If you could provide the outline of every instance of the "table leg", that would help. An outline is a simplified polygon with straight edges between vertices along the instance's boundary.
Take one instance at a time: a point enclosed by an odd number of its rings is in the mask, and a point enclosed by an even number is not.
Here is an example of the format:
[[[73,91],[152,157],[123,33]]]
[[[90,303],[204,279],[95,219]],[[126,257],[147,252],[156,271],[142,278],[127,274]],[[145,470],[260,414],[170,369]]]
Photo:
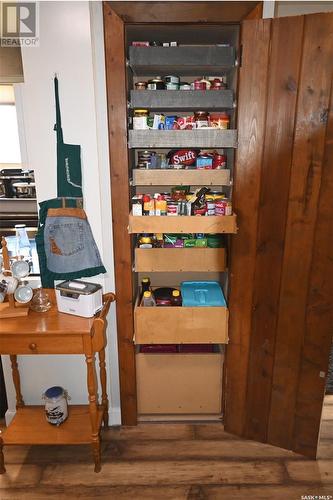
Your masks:
[[[18,368],[17,357],[16,355],[10,355],[11,364],[12,370],[12,376],[15,388],[16,394],[16,408],[22,408],[24,405],[23,397],[22,396],[21,391],[20,376]]]
[[[89,407],[91,424],[92,434],[91,436],[92,440],[92,445],[95,464],[95,472],[100,472],[101,468],[101,448],[99,432],[98,423],[97,390],[96,378],[95,365],[95,359],[94,355],[88,354],[90,355],[85,355],[87,367],[87,382],[89,398]]]
[[[6,471],[4,462],[3,445],[3,441],[1,437],[0,438],[0,474],[4,474]]]
[[[101,383],[102,395],[103,415],[103,419],[104,427],[107,428],[109,419],[108,414],[109,404],[107,392],[106,375],[105,351],[105,349],[104,348],[98,353],[99,357],[100,379]]]

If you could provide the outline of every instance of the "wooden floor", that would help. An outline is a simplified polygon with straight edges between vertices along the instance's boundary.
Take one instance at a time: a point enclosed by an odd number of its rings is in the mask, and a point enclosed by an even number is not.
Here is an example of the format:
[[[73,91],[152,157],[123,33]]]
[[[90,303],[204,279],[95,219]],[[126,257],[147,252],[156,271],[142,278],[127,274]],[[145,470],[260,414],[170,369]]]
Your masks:
[[[321,496],[326,500],[333,498],[333,396],[328,396],[325,404],[318,461],[310,461],[292,453],[271,446],[238,439],[224,432],[221,424],[143,424],[130,428],[114,428],[104,433],[102,473],[94,474],[89,446],[21,447],[15,446],[5,449],[7,474],[0,476],[0,500],[15,499],[100,499],[143,499],[147,500],[178,499],[204,500],[211,499],[268,499],[300,500],[305,495]]]

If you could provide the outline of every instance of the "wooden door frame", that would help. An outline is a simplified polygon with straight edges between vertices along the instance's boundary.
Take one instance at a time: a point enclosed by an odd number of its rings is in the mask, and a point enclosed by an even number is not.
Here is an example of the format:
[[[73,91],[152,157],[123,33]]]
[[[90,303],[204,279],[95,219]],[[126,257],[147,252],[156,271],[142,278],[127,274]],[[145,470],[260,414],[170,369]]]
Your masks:
[[[103,2],[107,94],[108,110],[111,188],[116,294],[117,325],[122,423],[126,425],[137,425],[137,406],[136,383],[135,354],[133,342],[134,329],[133,322],[133,305],[132,253],[130,237],[127,232],[129,208],[129,185],[127,135],[126,59],[125,44],[125,24],[155,23],[158,18],[158,22],[179,23],[238,23],[244,18],[257,18],[262,16],[262,2],[193,2],[189,9],[189,2],[172,2],[172,10],[169,2]]]

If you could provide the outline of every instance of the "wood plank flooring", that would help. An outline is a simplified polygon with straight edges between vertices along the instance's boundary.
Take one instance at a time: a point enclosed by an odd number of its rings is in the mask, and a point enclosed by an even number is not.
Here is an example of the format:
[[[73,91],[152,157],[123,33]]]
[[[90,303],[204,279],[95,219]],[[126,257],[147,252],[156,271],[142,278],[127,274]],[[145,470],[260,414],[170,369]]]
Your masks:
[[[218,423],[198,424],[141,424],[136,427],[112,428],[103,434],[103,467],[101,473],[94,474],[90,446],[14,446],[5,448],[7,473],[0,477],[0,500],[43,499],[101,499],[190,500],[233,499],[298,500],[304,495],[322,496],[325,500],[333,498],[333,396],[326,396],[323,414],[321,438],[317,462],[307,459],[288,451],[268,445],[240,439],[224,432],[223,427]]]

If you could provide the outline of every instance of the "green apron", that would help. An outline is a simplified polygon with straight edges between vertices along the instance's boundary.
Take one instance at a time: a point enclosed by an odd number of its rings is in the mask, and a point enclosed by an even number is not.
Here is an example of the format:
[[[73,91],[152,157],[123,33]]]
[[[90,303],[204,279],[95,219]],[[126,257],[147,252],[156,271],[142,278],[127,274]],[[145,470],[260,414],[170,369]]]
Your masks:
[[[81,170],[80,145],[71,145],[63,143],[63,134],[61,124],[61,118],[58,87],[58,80],[55,76],[54,83],[56,110],[56,124],[54,128],[57,134],[57,198],[41,202],[39,205],[39,225],[37,234],[35,239],[39,260],[40,271],[42,286],[45,288],[54,288],[54,280],[68,280],[93,276],[102,273],[106,273],[106,270],[102,263],[96,267],[89,267],[76,272],[64,273],[54,273],[47,268],[47,257],[45,252],[44,233],[45,222],[47,217],[48,208],[82,208],[83,204],[82,193],[82,179]]]
[[[81,159],[80,155],[81,149],[80,145],[65,144],[63,138],[63,133],[61,123],[61,117],[58,86],[58,80],[55,76],[54,82],[56,109],[56,123],[54,129],[57,135],[57,197],[77,197],[82,198],[82,186],[81,163]]]

